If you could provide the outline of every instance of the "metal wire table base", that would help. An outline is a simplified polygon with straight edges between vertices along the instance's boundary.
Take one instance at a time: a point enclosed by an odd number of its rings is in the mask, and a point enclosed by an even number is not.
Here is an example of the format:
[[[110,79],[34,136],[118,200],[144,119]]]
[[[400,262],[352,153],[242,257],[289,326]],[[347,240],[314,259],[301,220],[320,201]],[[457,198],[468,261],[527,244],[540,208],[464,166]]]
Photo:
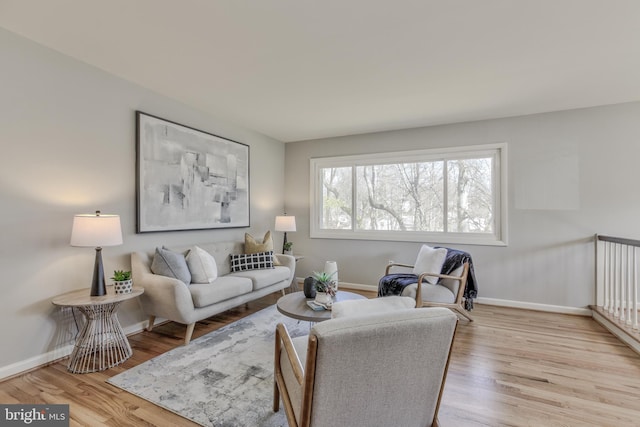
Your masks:
[[[125,334],[118,320],[116,311],[121,302],[113,302],[100,305],[77,306],[87,319],[79,334],[68,365],[68,371],[75,373],[87,373],[101,371],[123,363],[132,355],[132,350]]]

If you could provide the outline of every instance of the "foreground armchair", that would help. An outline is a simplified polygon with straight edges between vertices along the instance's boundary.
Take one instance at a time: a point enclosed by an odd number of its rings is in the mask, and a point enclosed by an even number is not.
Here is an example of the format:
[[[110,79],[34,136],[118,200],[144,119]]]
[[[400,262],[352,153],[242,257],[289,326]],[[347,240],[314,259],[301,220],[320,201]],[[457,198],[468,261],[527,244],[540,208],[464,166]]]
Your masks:
[[[393,426],[413,427],[438,426],[437,416],[446,376],[457,320],[456,315],[446,308],[402,309],[394,312],[332,319],[315,325],[308,336],[291,339],[284,324],[279,324],[276,331],[275,364],[274,411],[278,412],[281,397],[290,427],[323,427],[346,426],[354,427]]]

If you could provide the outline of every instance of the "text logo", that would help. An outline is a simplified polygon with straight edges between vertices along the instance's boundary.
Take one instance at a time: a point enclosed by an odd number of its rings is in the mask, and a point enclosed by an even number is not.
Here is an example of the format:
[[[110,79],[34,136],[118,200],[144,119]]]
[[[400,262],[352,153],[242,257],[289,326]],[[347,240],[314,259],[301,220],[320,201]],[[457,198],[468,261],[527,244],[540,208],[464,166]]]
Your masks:
[[[0,404],[0,425],[5,426],[27,426],[50,427],[69,427],[69,404],[38,405],[28,404]]]

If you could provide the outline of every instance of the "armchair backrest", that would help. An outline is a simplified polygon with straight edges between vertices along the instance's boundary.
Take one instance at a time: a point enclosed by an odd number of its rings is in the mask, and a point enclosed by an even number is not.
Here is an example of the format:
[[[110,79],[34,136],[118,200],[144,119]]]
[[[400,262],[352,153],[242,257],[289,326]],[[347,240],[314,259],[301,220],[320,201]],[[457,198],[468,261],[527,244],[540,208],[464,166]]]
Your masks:
[[[390,313],[340,318],[320,323],[313,327],[310,336],[305,371],[306,396],[301,411],[302,417],[310,416],[310,426],[430,426],[435,420],[445,377],[457,321],[457,317],[449,309],[443,308],[427,309],[406,309]]]

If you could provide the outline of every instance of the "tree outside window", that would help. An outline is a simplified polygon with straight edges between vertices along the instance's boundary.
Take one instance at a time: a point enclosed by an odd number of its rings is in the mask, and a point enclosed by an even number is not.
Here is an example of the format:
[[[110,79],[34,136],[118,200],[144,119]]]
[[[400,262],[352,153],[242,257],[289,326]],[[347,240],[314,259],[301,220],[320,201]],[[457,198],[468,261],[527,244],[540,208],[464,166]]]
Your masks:
[[[506,145],[489,149],[485,146],[480,149],[470,147],[442,152],[435,150],[422,150],[417,152],[313,159],[312,185],[321,197],[316,197],[312,212],[312,237],[359,238],[393,240],[424,240],[428,236],[438,237],[434,241],[447,241],[446,236],[471,236],[478,235],[498,242],[503,225],[500,221],[503,204],[500,167]]]

